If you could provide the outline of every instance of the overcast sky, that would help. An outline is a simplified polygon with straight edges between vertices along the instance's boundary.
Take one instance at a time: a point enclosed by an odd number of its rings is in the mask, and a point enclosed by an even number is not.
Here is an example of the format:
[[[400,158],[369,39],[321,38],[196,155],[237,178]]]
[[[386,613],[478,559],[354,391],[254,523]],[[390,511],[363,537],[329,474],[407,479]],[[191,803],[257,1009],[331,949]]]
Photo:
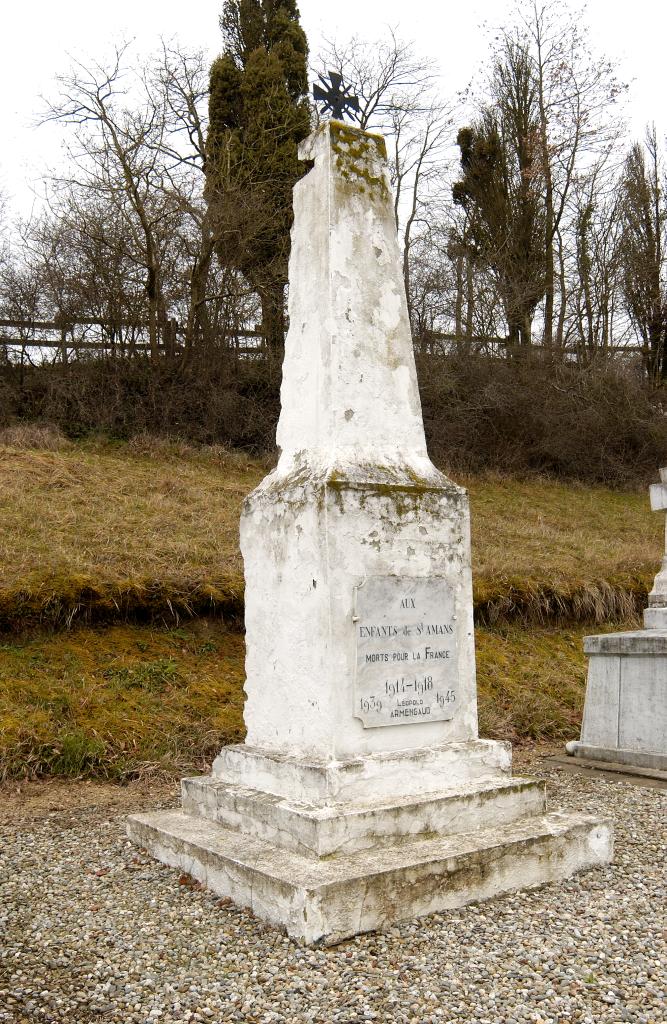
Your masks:
[[[177,38],[189,47],[202,47],[213,57],[220,49],[218,18],[222,0],[113,0],[108,4],[79,0],[18,0],[11,12],[3,14],[0,38],[0,105],[2,141],[0,148],[0,188],[9,195],[14,211],[30,212],[32,189],[49,166],[57,165],[64,129],[57,126],[34,127],[42,103],[39,96],[55,94],[54,76],[68,70],[71,57],[104,59],[114,41],[134,39],[141,50],[148,53],[158,45],[160,36]],[[464,89],[488,53],[483,23],[497,24],[511,4],[502,0],[472,0],[457,4],[420,0],[301,0],[300,11],[313,56],[323,37],[345,38],[353,33],[374,39],[387,24],[396,27],[402,39],[413,39],[421,52],[437,60],[442,70],[444,91],[450,95]],[[667,36],[667,4],[662,0],[634,0],[630,3],[613,0],[590,0],[586,20],[590,28],[590,41],[596,50],[619,62],[621,77],[632,84],[628,109],[632,133],[641,135],[646,121],[655,120],[661,133],[667,129],[665,110],[665,40]]]

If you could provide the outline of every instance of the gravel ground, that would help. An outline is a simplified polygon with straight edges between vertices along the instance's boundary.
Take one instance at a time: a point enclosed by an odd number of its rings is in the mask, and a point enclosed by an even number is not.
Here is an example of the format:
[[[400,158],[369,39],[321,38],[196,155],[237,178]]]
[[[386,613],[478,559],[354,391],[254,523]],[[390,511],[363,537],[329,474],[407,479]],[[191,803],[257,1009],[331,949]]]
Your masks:
[[[123,817],[129,810],[174,804],[173,789],[114,791],[112,787],[53,787],[5,797],[0,824],[0,1022],[115,1022],[147,1024],[188,1021],[291,1022],[354,1022],[508,1024],[519,1022],[637,1022],[663,1024],[667,1019],[667,791],[558,770],[538,760],[534,774],[548,773],[553,805],[611,814],[617,825],[615,864],[560,883],[358,937],[332,949],[304,949],[166,868],[146,859],[124,839]]]

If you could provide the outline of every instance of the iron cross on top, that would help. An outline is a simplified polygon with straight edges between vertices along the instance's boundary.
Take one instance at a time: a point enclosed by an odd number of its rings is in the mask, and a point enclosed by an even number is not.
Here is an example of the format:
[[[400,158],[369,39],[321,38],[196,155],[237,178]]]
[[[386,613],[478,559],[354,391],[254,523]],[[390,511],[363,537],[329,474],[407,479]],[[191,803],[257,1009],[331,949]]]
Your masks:
[[[351,94],[351,87],[343,84],[343,76],[332,70],[328,71],[329,81],[322,75],[318,75],[321,85],[313,83],[313,96],[316,102],[321,103],[325,114],[330,111],[333,118],[341,121],[347,112],[359,112],[360,108],[358,97]]]

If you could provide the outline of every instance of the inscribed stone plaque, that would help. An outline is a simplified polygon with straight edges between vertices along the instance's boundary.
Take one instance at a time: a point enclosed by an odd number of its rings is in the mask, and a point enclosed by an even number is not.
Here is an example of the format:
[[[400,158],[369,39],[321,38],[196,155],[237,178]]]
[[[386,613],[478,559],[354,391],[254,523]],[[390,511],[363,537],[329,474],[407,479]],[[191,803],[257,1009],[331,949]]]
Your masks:
[[[361,719],[364,728],[418,723],[452,719],[456,708],[458,677],[454,594],[446,579],[387,577],[368,577],[355,591],[354,627],[356,635],[355,716]]]

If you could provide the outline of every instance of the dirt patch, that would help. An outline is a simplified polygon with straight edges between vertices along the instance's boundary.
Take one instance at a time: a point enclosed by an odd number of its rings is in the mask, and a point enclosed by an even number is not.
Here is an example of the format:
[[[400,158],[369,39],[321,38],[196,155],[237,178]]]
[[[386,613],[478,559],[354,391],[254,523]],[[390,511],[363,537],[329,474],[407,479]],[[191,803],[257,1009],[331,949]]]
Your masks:
[[[175,781],[155,780],[138,780],[125,785],[112,784],[87,780],[69,780],[44,779],[17,783],[0,784],[0,824],[28,821],[59,813],[79,810],[108,809],[115,814],[123,814],[159,802],[173,800],[177,802],[179,795],[179,783]]]

